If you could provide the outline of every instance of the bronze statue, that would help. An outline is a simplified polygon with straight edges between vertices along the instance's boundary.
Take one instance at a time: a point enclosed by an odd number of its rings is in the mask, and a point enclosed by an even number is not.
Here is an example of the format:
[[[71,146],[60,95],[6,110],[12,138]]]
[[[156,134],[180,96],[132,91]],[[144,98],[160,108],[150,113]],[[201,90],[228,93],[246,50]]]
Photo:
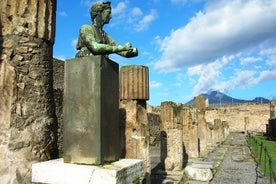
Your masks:
[[[104,24],[108,24],[112,17],[111,12],[111,2],[96,2],[91,6],[90,13],[93,24],[91,25],[83,25],[80,30],[80,33],[78,38],[77,47],[78,52],[75,57],[83,57],[93,55],[103,55],[107,57],[110,54],[115,53],[128,58],[137,56],[138,52],[137,48],[132,48],[131,43],[127,43],[123,45],[119,45],[108,35],[106,33],[103,29]]]

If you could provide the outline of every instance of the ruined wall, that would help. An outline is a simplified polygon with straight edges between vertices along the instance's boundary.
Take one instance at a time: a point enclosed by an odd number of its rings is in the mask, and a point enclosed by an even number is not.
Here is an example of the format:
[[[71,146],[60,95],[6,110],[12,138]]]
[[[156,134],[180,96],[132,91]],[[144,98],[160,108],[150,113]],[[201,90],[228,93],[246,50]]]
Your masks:
[[[240,105],[228,106],[222,107],[210,108],[206,111],[205,116],[207,122],[214,122],[214,119],[221,119],[221,121],[226,121],[229,125],[229,130],[232,132],[244,132],[248,131],[265,132],[266,130],[266,125],[268,121],[270,115],[269,108],[268,104],[242,104],[244,105]]]
[[[1,139],[0,140],[0,183],[30,183],[31,179],[31,164],[35,162],[50,159],[57,156],[56,133],[56,126],[57,126],[53,96],[53,83],[52,58],[55,30],[55,20],[56,0],[35,0],[31,1],[27,0],[16,1],[12,0],[1,0],[0,7],[1,32],[0,37],[0,68],[1,72],[0,81],[0,97],[1,101],[0,112]]]

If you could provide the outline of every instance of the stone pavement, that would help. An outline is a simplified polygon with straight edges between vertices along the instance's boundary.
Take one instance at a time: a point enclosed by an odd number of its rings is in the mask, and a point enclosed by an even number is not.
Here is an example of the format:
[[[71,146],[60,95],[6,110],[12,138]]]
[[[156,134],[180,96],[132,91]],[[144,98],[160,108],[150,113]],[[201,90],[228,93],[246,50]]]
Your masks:
[[[264,184],[269,183],[269,178],[265,178],[258,174],[256,170],[256,164],[252,156],[249,148],[245,139],[246,134],[238,133],[230,133],[225,142],[215,149],[215,151],[209,154],[206,160],[215,162],[214,177],[210,183],[213,184],[234,184],[232,183],[239,184]]]
[[[206,158],[201,158],[200,161],[207,162],[213,162],[214,167],[213,172],[214,178],[209,182],[204,182],[187,180],[185,176],[184,172],[162,172],[157,172],[152,169],[152,184],[174,184],[178,183],[193,184],[204,184],[208,183],[213,184],[266,184],[270,183],[268,177],[262,177],[257,171],[256,164],[252,156],[249,148],[245,139],[246,134],[240,133],[230,133],[224,143],[215,148],[213,152],[209,153]],[[154,156],[157,158],[157,154],[155,152]],[[157,162],[154,163],[157,164]]]

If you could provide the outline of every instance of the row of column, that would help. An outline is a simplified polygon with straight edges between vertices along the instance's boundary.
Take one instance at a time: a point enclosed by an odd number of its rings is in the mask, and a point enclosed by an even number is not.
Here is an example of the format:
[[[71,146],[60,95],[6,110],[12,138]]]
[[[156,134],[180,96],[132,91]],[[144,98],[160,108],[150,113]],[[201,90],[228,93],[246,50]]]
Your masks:
[[[165,170],[178,170],[183,168],[188,161],[188,160],[206,156],[213,148],[227,137],[229,132],[229,127],[227,123],[217,119],[213,122],[206,122],[204,115],[206,110],[205,99],[201,97],[196,97],[194,100],[195,102],[193,107],[180,104],[180,105],[173,102],[163,102],[161,106],[161,162]]]

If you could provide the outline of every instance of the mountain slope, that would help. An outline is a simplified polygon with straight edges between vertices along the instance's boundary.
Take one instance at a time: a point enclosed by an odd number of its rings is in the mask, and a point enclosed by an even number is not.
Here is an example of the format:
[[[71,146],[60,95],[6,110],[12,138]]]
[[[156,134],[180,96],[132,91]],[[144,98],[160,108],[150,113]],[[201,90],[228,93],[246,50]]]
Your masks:
[[[248,102],[259,103],[269,103],[269,100],[262,97],[257,97],[252,100],[248,100],[238,99],[231,97],[225,94],[218,91],[213,91],[209,93],[204,93],[199,95],[199,96],[203,96],[207,99],[208,99],[209,104],[239,104]],[[194,102],[194,100],[193,99],[186,103],[188,105],[192,105]]]

